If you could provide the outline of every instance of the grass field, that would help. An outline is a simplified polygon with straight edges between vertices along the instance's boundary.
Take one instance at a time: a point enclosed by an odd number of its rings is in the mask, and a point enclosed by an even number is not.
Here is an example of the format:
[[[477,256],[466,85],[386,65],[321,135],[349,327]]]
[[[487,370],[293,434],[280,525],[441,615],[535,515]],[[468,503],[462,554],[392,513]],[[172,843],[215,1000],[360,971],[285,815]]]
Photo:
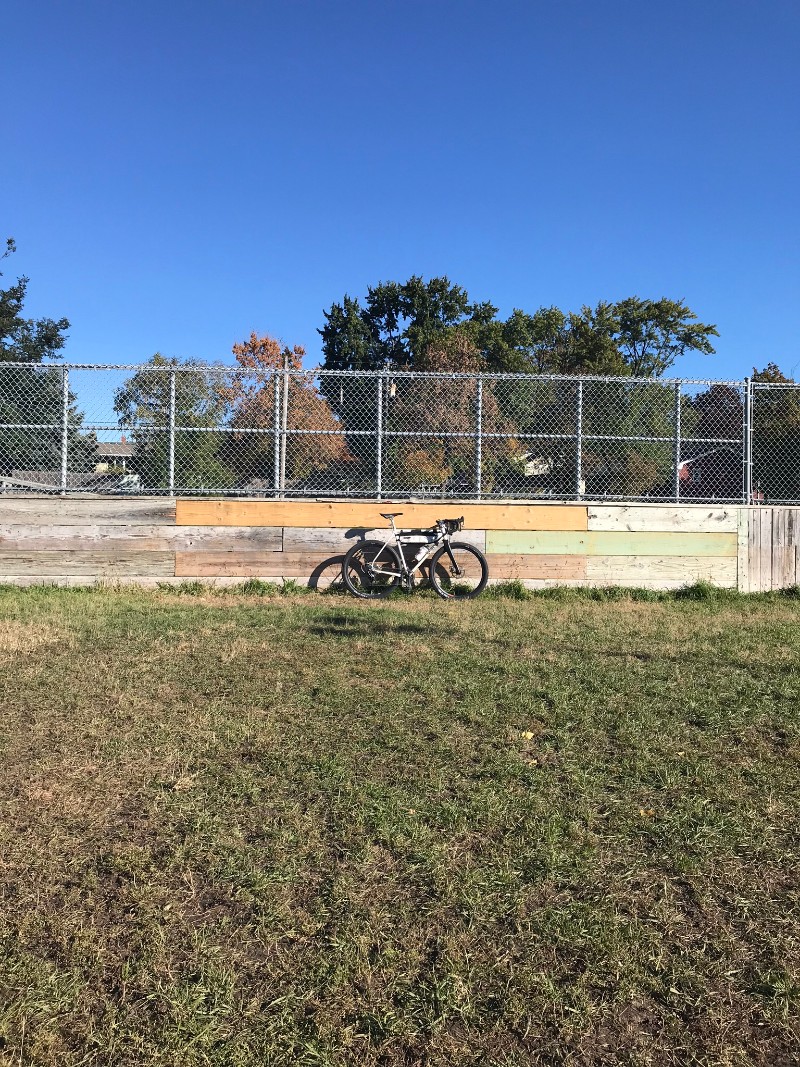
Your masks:
[[[10,1065],[482,1065],[792,1065],[799,1063],[800,934],[799,600],[789,596],[542,596],[451,605],[420,597],[367,605],[337,595],[267,595],[254,583],[249,592],[0,589],[0,696],[3,712],[0,871],[0,1063]]]

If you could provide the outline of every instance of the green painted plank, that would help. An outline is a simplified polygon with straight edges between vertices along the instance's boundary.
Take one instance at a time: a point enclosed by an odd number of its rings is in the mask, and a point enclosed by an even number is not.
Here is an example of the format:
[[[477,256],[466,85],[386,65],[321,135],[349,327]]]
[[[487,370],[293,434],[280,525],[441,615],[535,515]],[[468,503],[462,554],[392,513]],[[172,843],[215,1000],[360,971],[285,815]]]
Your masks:
[[[737,536],[736,532],[720,533],[597,531],[590,532],[570,531],[539,531],[533,532],[511,531],[486,531],[486,551],[492,553],[521,553],[602,556],[620,555],[631,556],[643,555],[654,556],[737,556]]]

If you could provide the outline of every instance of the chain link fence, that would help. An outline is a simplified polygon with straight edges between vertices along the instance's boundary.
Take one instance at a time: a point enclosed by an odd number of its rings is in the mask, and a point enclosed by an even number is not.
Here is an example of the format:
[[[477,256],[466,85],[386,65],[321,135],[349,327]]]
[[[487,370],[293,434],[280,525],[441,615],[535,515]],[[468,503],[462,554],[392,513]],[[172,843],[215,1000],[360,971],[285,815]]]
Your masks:
[[[421,374],[406,372],[259,371],[219,365],[170,365],[166,362],[133,366],[0,364],[0,492],[258,495],[273,497],[400,497],[464,499],[498,498],[579,500],[800,503],[800,468],[796,454],[800,437],[800,387],[766,383],[520,375]]]

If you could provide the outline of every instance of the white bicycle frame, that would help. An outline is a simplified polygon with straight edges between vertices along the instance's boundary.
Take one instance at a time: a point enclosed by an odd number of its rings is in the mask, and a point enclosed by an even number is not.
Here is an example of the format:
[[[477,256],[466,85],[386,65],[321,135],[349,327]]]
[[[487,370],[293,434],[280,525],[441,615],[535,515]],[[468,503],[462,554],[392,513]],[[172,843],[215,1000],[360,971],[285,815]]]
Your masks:
[[[438,533],[431,541],[420,542],[412,536],[406,537],[402,536],[403,531],[397,531],[393,516],[389,521],[394,538],[394,545],[397,549],[401,566],[401,572],[399,573],[381,568],[380,574],[387,577],[400,577],[409,582],[428,559],[443,545],[447,546],[449,551],[450,537],[447,527],[437,522]],[[403,546],[420,544],[420,548],[414,559],[412,568],[406,562]],[[458,573],[461,573],[453,554],[449,553],[453,565]],[[370,569],[381,556],[382,549],[373,559]]]

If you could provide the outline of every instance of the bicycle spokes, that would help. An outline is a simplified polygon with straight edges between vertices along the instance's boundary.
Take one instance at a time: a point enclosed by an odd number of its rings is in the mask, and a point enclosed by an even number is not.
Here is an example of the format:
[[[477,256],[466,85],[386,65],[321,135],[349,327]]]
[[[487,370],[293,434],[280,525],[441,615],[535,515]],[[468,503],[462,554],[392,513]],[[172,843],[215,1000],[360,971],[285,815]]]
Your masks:
[[[482,583],[484,576],[480,559],[465,548],[451,547],[449,551],[444,552],[437,561],[436,574],[437,583],[443,591],[452,595],[456,595],[460,592],[469,592],[474,590]]]

